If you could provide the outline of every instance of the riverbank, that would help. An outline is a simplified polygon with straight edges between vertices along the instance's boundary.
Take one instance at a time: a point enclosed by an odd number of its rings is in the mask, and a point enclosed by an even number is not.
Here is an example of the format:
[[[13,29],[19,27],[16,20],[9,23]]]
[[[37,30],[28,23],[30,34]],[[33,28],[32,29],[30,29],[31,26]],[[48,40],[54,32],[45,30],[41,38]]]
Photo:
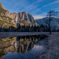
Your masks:
[[[9,37],[21,36],[25,36],[30,35],[28,36],[33,35],[40,35],[44,34],[47,35],[48,33],[49,32],[44,33],[46,32],[0,32],[0,39],[4,38]]]
[[[39,55],[34,59],[59,59],[59,33],[55,32],[55,33],[50,34],[52,35],[47,35],[50,36],[46,39],[48,39],[48,47],[46,48],[48,48],[46,52],[44,52],[40,55]]]

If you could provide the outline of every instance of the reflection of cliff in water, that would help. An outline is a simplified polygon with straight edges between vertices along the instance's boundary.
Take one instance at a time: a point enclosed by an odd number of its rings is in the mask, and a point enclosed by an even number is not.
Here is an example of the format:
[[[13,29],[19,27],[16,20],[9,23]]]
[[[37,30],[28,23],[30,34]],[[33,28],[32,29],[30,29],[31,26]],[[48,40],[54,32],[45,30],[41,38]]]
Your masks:
[[[17,37],[11,38],[1,39],[0,42],[0,56],[1,58],[4,54],[5,55],[9,52],[15,52],[22,53],[26,53],[26,52],[31,50],[36,42],[41,38],[37,36],[30,36],[32,37],[26,36],[24,37]]]
[[[15,51],[17,51],[19,53],[26,53],[26,52],[31,50],[36,42],[38,41],[38,38],[30,37],[17,37],[16,42],[15,40],[14,45]]]

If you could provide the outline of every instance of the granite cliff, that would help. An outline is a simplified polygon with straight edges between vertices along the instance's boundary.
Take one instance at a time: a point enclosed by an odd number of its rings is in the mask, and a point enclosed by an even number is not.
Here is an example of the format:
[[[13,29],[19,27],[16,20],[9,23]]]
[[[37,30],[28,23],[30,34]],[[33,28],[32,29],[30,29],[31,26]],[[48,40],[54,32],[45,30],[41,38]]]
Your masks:
[[[17,12],[19,13],[13,12],[15,13],[10,13],[9,11],[5,9],[1,2],[0,3],[0,19],[3,23],[3,21],[9,24],[7,24],[7,25],[11,24],[9,25],[15,27],[17,27],[15,20],[16,22],[16,16],[18,19],[17,20],[18,22],[22,27],[23,25],[30,26],[34,25],[32,26],[36,25],[37,26],[38,25],[35,21],[32,15],[31,14],[27,14],[27,12],[26,11],[22,12]],[[4,24],[0,25],[0,26],[4,26],[2,25]],[[9,27],[9,26],[8,26],[8,27]]]

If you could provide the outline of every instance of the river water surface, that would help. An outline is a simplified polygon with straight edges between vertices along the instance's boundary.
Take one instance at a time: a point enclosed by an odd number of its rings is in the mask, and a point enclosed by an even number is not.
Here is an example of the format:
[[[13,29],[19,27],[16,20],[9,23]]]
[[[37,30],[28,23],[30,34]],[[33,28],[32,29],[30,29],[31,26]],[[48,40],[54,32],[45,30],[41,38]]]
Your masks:
[[[33,59],[37,56],[41,54],[47,50],[48,40],[45,38],[39,37],[41,36],[25,36],[21,37],[16,37],[8,38],[0,39],[0,58],[3,59]]]

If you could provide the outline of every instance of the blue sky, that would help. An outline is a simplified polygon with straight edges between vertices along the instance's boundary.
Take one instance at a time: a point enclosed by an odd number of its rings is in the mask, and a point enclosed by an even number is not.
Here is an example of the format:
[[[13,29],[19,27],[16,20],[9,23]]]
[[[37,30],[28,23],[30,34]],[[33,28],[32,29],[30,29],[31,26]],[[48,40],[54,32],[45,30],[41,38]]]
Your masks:
[[[15,12],[19,12],[26,11],[28,13],[32,14],[35,19],[41,18],[45,16],[46,16],[47,12],[51,10],[59,11],[59,0],[0,0],[6,9],[10,11],[8,12],[12,12],[10,13]]]

